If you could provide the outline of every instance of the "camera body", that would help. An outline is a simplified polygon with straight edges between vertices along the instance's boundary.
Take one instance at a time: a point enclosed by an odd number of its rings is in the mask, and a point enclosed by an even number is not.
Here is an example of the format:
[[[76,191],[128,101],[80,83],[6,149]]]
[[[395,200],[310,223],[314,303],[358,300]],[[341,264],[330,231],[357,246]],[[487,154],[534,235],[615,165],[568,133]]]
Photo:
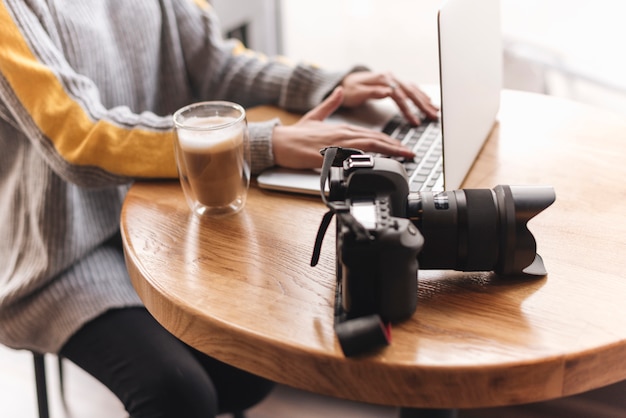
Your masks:
[[[337,216],[336,228],[337,279],[342,289],[342,307],[348,318],[378,314],[385,321],[394,322],[409,317],[416,310],[417,294],[418,253],[422,248],[424,240],[417,228],[406,216],[406,198],[408,194],[407,175],[402,166],[395,161],[384,158],[375,158],[369,155],[356,154],[345,160],[341,167],[332,167],[330,173],[329,201],[341,202],[351,217]],[[357,233],[354,229],[352,219],[356,220],[364,229]]]

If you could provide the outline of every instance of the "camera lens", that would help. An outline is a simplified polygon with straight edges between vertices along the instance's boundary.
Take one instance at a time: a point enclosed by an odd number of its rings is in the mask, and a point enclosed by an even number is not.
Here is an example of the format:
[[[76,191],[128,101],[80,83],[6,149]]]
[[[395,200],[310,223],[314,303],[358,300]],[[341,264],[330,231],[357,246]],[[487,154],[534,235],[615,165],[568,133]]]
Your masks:
[[[420,269],[452,269],[466,271],[488,271],[493,270],[500,274],[521,274],[536,261],[536,244],[533,236],[527,228],[527,222],[533,217],[551,204],[556,199],[553,187],[543,186],[498,186],[493,189],[464,189],[439,193],[423,192],[409,195],[407,203],[408,216],[424,236],[424,246],[418,258]]]

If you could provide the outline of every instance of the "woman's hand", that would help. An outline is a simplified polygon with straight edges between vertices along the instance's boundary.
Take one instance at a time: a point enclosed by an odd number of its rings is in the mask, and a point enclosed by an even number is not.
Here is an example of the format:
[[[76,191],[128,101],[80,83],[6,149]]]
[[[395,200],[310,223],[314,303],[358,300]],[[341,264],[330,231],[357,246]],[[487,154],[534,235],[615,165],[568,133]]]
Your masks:
[[[420,123],[419,117],[412,112],[408,102],[411,102],[429,118],[434,119],[438,117],[439,108],[432,103],[430,97],[426,94],[415,84],[401,81],[390,73],[378,73],[367,71],[349,73],[343,80],[341,84],[344,90],[343,106],[350,107],[355,107],[361,105],[369,99],[379,99],[390,97],[394,100],[405,117],[411,122],[417,125],[421,124]]]
[[[337,87],[326,100],[306,114],[294,125],[279,125],[274,128],[272,143],[275,163],[283,167],[299,169],[321,167],[323,159],[319,150],[329,146],[337,146],[360,149],[366,152],[380,153],[385,155],[414,158],[413,152],[403,146],[396,140],[381,132],[347,124],[334,124],[323,121],[346,101],[343,87]]]

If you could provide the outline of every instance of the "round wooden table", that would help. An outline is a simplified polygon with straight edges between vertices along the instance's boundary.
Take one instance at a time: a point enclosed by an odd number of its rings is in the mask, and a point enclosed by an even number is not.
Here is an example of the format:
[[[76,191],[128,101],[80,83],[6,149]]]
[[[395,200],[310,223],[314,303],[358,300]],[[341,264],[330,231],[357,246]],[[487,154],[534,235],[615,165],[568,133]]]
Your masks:
[[[557,201],[529,223],[549,276],[533,280],[495,278],[494,274],[441,271],[419,271],[418,309],[411,319],[394,326],[392,344],[376,353],[358,358],[344,358],[333,330],[335,279],[334,234],[327,235],[318,267],[309,266],[316,231],[325,209],[319,198],[264,191],[252,185],[245,210],[231,218],[199,219],[190,213],[177,182],[139,182],[131,188],[123,209],[121,223],[128,267],[133,284],[149,311],[171,332],[195,348],[228,363],[291,386],[331,396],[397,406],[433,408],[467,408],[517,404],[556,398],[597,388],[626,378],[626,123],[623,117],[565,100],[528,93],[504,91],[499,121],[465,182],[465,187],[491,188],[498,184],[554,185]]]

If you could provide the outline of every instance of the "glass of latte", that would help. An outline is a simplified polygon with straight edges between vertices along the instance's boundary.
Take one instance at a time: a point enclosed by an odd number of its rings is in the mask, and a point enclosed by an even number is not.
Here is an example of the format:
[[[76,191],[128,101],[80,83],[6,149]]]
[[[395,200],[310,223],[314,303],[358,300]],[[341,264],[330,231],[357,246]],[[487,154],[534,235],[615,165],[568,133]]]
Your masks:
[[[244,207],[250,180],[250,149],[246,115],[245,110],[238,104],[221,101],[195,103],[182,108],[173,115],[176,130],[175,153],[179,176],[184,195],[191,210],[197,215],[222,216],[237,213]]]

